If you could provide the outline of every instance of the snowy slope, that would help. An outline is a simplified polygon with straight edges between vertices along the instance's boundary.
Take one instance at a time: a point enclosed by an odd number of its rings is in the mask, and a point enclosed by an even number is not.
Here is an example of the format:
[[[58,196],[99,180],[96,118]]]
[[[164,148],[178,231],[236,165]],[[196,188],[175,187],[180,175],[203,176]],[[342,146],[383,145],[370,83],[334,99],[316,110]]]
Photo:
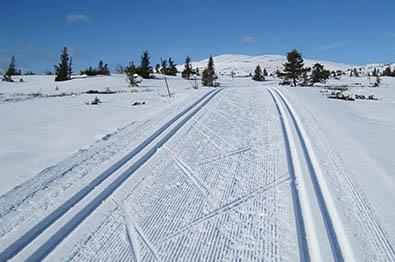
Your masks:
[[[267,70],[269,74],[274,72],[277,70],[283,70],[283,65],[286,61],[286,57],[279,55],[272,55],[252,56],[232,54],[226,54],[214,57],[213,56],[216,72],[220,75],[230,75],[232,71],[236,73],[237,76],[246,76],[253,72],[258,64],[263,68]],[[320,63],[324,65],[324,67],[330,70],[346,70],[357,66],[352,65],[336,63],[332,62],[315,60],[305,59],[305,65],[308,67],[312,67],[316,63]],[[203,60],[195,62],[191,62],[193,67],[198,67],[201,72],[207,65],[208,59]],[[178,69],[182,70],[183,66],[179,64]]]
[[[164,80],[160,78],[143,81],[140,87],[135,88],[133,94],[131,89],[127,84],[125,76],[119,75],[75,79],[63,82],[54,82],[54,76],[37,76],[21,76],[25,82],[18,82],[20,77],[14,77],[15,83],[0,82],[0,173],[2,177],[2,182],[0,186],[0,195],[5,193],[25,181],[34,176],[47,167],[55,164],[79,150],[84,149],[106,136],[127,125],[142,123],[152,119],[166,109],[172,108],[191,99],[205,91],[191,89],[189,82],[177,77],[168,79],[171,90],[174,94],[174,99],[168,99]],[[89,90],[105,91],[107,88],[117,93],[113,94],[84,94]],[[97,96],[103,103],[97,106],[89,106],[84,104],[91,101]],[[132,106],[133,103],[143,101],[147,104],[140,106]],[[19,164],[22,160],[23,166]]]
[[[395,135],[395,78],[383,77],[381,88],[369,88],[372,79],[343,76],[340,80],[331,79],[326,85],[301,88],[279,86],[277,80],[270,77],[264,82],[256,82],[248,78],[219,77],[221,87],[214,89],[185,89],[191,84],[180,77],[168,77],[175,98],[168,100],[162,78],[145,81],[143,87],[132,94],[121,76],[79,79],[59,84],[59,91],[50,78],[35,76],[22,83],[0,84],[3,89],[0,102],[1,140],[3,158],[0,166],[10,168],[8,173],[1,172],[2,182],[34,169],[29,160],[40,159],[41,164],[58,162],[35,176],[31,174],[12,182],[21,185],[0,196],[0,260],[29,261],[87,261],[91,260],[168,261],[218,260],[275,261],[395,261],[395,210],[392,206],[395,199],[395,183],[393,154]],[[348,86],[350,94],[374,94],[379,100],[359,100],[351,102],[327,99],[321,91],[334,86]],[[87,106],[83,103],[95,96],[82,93],[89,89],[103,90],[107,87],[119,93],[99,96],[105,102],[97,107]],[[55,95],[68,90],[75,94],[58,97],[30,97],[31,92]],[[144,107],[130,107],[131,102],[143,99],[148,102]],[[41,157],[49,157],[54,153],[60,160],[42,161]],[[17,143],[21,136],[25,143]]]

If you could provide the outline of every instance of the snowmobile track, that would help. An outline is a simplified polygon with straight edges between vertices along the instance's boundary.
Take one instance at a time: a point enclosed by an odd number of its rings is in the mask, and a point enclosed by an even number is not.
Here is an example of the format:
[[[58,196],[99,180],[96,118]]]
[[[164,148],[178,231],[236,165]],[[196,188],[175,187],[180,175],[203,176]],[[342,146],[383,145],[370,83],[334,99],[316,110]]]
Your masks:
[[[147,150],[147,152],[124,172],[117,177],[92,200],[84,208],[80,210],[69,220],[54,234],[29,257],[28,261],[35,261],[42,260],[52,250],[88,216],[143,164],[154,155],[158,148],[162,146],[183,126],[223,89],[217,89],[207,93],[187,108],[175,116],[160,128],[132,151],[94,179],[51,213],[3,250],[0,254],[1,261],[4,261],[12,258],[24,249],[28,245],[32,242],[71,209],[75,206],[97,187],[114,174],[118,170],[136,157],[142,151]],[[163,136],[158,142],[152,145],[151,144],[161,136]],[[177,124],[173,128],[169,129],[173,124]]]

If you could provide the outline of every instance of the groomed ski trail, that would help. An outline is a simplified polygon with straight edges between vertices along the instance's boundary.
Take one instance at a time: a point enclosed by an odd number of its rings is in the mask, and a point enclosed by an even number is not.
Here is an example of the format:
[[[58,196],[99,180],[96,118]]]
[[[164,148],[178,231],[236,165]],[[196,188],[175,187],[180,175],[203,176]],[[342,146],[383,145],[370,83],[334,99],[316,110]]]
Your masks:
[[[131,152],[124,157],[100,175],[94,179],[87,185],[68,199],[68,200],[39,222],[0,252],[0,258],[6,260],[14,257],[29,245],[33,246],[37,245],[34,241],[40,236],[40,247],[27,255],[26,259],[32,261],[41,260],[67,236],[81,222],[98,206],[106,199],[130,176],[143,164],[165,143],[187,122],[198,112],[215,96],[222,90],[218,89],[207,93],[190,106],[171,119]],[[97,195],[91,199],[85,200],[89,203],[84,203],[83,207],[77,206],[92,192],[96,192]],[[49,236],[43,236],[49,227],[56,228],[48,231],[57,231],[49,233]],[[97,189],[101,184],[106,184],[98,194]],[[69,217],[63,218],[68,211],[71,211]],[[61,220],[58,226],[56,223]]]
[[[290,153],[293,157],[293,167],[296,171],[296,179],[304,221],[306,230],[306,234],[310,256],[313,261],[320,260],[326,260],[326,257],[322,257],[322,251],[323,245],[317,245],[318,231],[326,233],[334,261],[355,261],[354,255],[350,244],[331,195],[321,170],[316,156],[309,138],[298,116],[290,103],[277,88],[269,89],[281,112],[281,116],[285,124],[287,131],[287,135],[290,140]],[[311,213],[311,205],[315,200],[319,206],[321,218],[317,218],[317,216]],[[315,195],[309,195],[304,184],[306,180],[310,182],[314,190]],[[308,174],[299,173],[300,165],[305,165]],[[298,152],[293,145],[299,143],[301,147]],[[322,219],[324,223],[311,223],[318,219]],[[297,139],[291,134],[296,133]],[[298,156],[298,153],[302,152],[302,156]],[[288,120],[288,114],[292,121]],[[305,176],[309,176],[308,180]]]

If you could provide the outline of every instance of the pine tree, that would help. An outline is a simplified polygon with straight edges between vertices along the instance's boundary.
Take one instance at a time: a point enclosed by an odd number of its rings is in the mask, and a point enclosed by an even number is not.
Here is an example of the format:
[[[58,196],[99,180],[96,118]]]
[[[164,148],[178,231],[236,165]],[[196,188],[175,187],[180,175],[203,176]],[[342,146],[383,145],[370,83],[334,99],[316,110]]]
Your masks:
[[[353,72],[354,73],[352,73],[354,77],[359,77],[359,73],[356,67],[355,69],[354,67]]]
[[[304,72],[305,72],[304,65],[304,61],[301,54],[298,50],[295,49],[287,53],[287,63],[284,64],[284,72],[280,72],[278,75],[282,78],[284,78],[283,84],[288,84],[292,83],[295,87],[302,77]]]
[[[202,74],[202,82],[203,86],[209,86],[214,87],[212,86],[217,86],[217,83],[215,82],[217,78],[216,74],[215,73],[214,62],[212,56],[210,55],[208,63],[207,68],[205,68]]]
[[[257,65],[256,70],[255,68],[254,76],[252,78],[253,80],[258,81],[263,81],[265,80],[265,76],[264,78],[262,70],[260,66],[261,65]]]
[[[372,73],[372,76],[376,76],[375,77],[378,75],[377,70],[375,67]]]
[[[68,64],[67,72],[68,74],[68,78],[71,79],[71,76],[73,72],[72,69],[72,58],[71,56]]]
[[[137,69],[138,73],[142,78],[146,79],[151,78],[151,74],[153,73],[153,70],[151,66],[150,65],[150,56],[147,50],[145,51],[144,51],[142,56],[141,57],[141,63],[139,67]]]
[[[313,67],[310,79],[311,84],[318,83],[325,83],[327,79],[328,79],[330,75],[330,71],[324,69],[324,66],[318,63],[316,63]]]
[[[155,73],[159,74],[160,72],[160,66],[161,68],[160,64],[156,64],[155,67]]]
[[[68,51],[66,47],[64,47],[62,51],[62,54],[60,60],[61,60],[59,64],[57,65],[55,65],[56,76],[55,81],[65,81],[70,79],[70,72],[72,72],[71,68],[68,67],[72,65],[70,64],[69,63],[69,58]]]
[[[268,76],[268,73],[265,67],[263,70],[263,76],[266,77]]]
[[[383,71],[382,76],[392,76],[392,71],[390,66],[389,66]]]
[[[177,70],[175,62],[170,58],[172,57],[169,57],[168,62],[168,69],[166,73],[168,75],[176,76],[176,75],[178,72],[178,70]]]
[[[162,57],[161,59],[161,67],[160,72],[165,75],[167,71],[168,67],[168,64],[166,59],[162,60]]]
[[[380,76],[378,74],[376,77],[376,80],[374,84],[373,83],[373,87],[379,87],[381,82]]]
[[[182,72],[182,76],[184,79],[188,79],[189,80],[193,72],[193,70],[191,64],[190,65],[191,60],[189,56],[187,56],[185,60],[184,69]]]
[[[5,74],[6,75],[10,76],[14,75],[18,75],[18,71],[16,67],[16,62],[14,56],[12,56],[9,66]]]

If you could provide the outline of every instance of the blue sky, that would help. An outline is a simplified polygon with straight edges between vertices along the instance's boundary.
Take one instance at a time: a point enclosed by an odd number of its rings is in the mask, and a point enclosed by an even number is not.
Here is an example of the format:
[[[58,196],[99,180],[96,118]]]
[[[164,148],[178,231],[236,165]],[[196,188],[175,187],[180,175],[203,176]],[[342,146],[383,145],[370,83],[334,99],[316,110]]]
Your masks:
[[[227,1],[203,0],[194,1],[178,0],[161,1],[145,0],[141,1],[67,0],[22,0],[5,2],[1,4],[0,28],[0,66],[4,68],[13,54],[20,67],[37,71],[52,70],[54,64],[58,62],[61,48],[65,46],[70,48],[76,69],[96,64],[100,58],[112,68],[117,63],[127,64],[130,60],[138,61],[142,51],[146,49],[151,53],[152,63],[158,63],[161,57],[171,56],[178,64],[182,63],[186,55],[190,55],[193,61],[203,59],[211,54],[216,55],[230,53],[253,55],[268,54],[284,54],[292,48],[300,49],[306,58],[319,59],[360,65],[377,62],[384,63],[395,62],[395,0],[378,0],[374,1],[358,0],[341,1],[337,0],[297,0],[267,1],[263,0]]]

